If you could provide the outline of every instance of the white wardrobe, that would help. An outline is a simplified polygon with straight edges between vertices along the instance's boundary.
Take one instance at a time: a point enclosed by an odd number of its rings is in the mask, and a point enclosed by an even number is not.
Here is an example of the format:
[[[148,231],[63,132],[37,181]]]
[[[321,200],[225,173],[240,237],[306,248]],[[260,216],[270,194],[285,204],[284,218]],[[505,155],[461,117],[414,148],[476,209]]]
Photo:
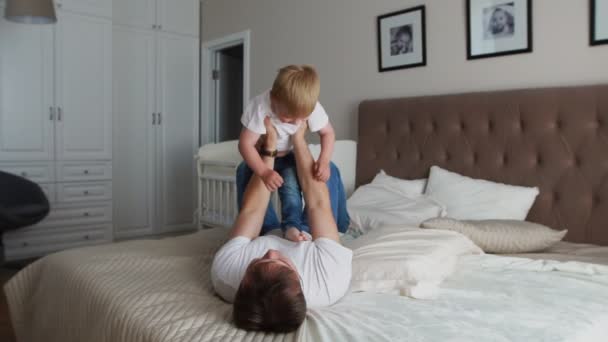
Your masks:
[[[48,196],[52,210],[48,217],[38,225],[3,234],[4,257],[9,260],[31,257],[70,247],[108,242],[112,240],[112,85],[111,46],[112,25],[106,7],[112,5],[105,1],[89,2],[90,6],[70,6],[80,1],[62,1],[57,3],[58,24],[40,26],[11,23],[0,18],[0,170],[17,174],[38,182]]]
[[[116,238],[126,238],[194,229],[195,168],[194,157],[198,140],[199,89],[199,0],[115,0],[113,8],[113,36],[114,156],[113,182],[114,204],[114,230]]]
[[[51,201],[51,214],[38,225],[3,234],[4,255],[7,260],[29,258],[72,247],[110,242],[119,239],[194,229],[194,156],[198,141],[199,85],[199,0],[56,0],[58,22],[54,25],[30,25],[11,23],[0,18],[0,170],[21,175],[39,183]]]

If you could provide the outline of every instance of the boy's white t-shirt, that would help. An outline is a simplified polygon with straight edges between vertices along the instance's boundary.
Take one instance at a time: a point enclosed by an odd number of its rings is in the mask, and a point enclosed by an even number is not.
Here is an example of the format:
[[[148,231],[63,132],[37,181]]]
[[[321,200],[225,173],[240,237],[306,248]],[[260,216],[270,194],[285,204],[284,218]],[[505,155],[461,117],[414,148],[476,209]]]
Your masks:
[[[242,125],[253,132],[261,135],[266,133],[264,122],[264,117],[269,116],[278,133],[277,146],[277,150],[281,152],[292,150],[291,136],[297,132],[299,125],[290,124],[281,122],[277,115],[271,110],[270,94],[270,90],[268,90],[251,100],[242,116],[241,121]],[[318,101],[313,111],[307,119],[309,128],[311,132],[316,132],[322,129],[328,124],[329,120],[328,115]]]
[[[352,270],[352,251],[333,240],[325,238],[320,238],[313,241],[293,242],[280,237],[267,235],[251,240],[245,237],[236,237],[227,242],[216,254],[211,269],[211,279],[215,290],[225,301],[232,302],[247,268],[253,259],[262,257],[271,248],[290,258],[299,273],[302,283],[302,288],[308,307],[328,306],[336,302],[346,294],[350,285]]]

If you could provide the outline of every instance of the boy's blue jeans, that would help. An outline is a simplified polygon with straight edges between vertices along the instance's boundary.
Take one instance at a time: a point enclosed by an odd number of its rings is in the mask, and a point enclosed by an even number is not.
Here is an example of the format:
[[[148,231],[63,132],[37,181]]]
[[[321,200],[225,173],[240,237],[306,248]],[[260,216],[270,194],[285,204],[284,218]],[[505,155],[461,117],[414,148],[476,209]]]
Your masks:
[[[310,232],[306,211],[303,207],[303,202],[301,190],[298,179],[294,153],[290,153],[283,157],[279,157],[275,159],[274,170],[281,175],[284,181],[283,185],[278,190],[279,197],[281,204],[282,223],[280,222],[274,208],[269,204],[265,216],[262,228],[261,235],[265,234],[272,230],[280,227],[284,232],[287,227],[295,227],[302,231]],[[346,195],[339,171],[333,162],[330,165],[331,176],[327,182],[332,210],[339,232],[346,232],[349,225],[349,219],[346,207]],[[248,166],[246,162],[242,162],[237,169],[236,178],[238,207],[240,211],[245,190],[254,172]]]

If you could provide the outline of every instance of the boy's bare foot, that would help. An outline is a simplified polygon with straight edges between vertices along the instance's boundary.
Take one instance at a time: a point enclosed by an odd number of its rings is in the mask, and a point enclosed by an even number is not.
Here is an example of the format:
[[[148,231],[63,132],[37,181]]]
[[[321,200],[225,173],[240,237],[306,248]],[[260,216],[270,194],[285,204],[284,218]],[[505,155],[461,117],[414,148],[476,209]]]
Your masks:
[[[285,231],[284,238],[294,242],[297,242],[308,241],[309,239],[306,234],[306,233],[302,232],[298,229],[294,227],[290,227]]]

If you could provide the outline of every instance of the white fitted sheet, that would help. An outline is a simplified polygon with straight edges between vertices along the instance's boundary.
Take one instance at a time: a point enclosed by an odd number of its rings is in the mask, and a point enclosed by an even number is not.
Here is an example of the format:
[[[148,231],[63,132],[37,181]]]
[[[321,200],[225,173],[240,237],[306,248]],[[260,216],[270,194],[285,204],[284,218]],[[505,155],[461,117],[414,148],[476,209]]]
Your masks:
[[[209,278],[209,267],[215,252],[227,238],[227,230],[213,229],[191,235],[161,240],[136,241],[67,251],[43,258],[20,272],[5,286],[12,318],[19,341],[89,341],[135,342],[184,341],[500,341],[605,341],[608,334],[608,270],[604,266],[579,263],[559,263],[488,255],[464,257],[459,261],[456,272],[444,282],[436,300],[418,300],[386,294],[352,293],[332,307],[310,310],[304,325],[295,333],[284,335],[249,333],[237,329],[230,323],[231,307],[214,295]]]

